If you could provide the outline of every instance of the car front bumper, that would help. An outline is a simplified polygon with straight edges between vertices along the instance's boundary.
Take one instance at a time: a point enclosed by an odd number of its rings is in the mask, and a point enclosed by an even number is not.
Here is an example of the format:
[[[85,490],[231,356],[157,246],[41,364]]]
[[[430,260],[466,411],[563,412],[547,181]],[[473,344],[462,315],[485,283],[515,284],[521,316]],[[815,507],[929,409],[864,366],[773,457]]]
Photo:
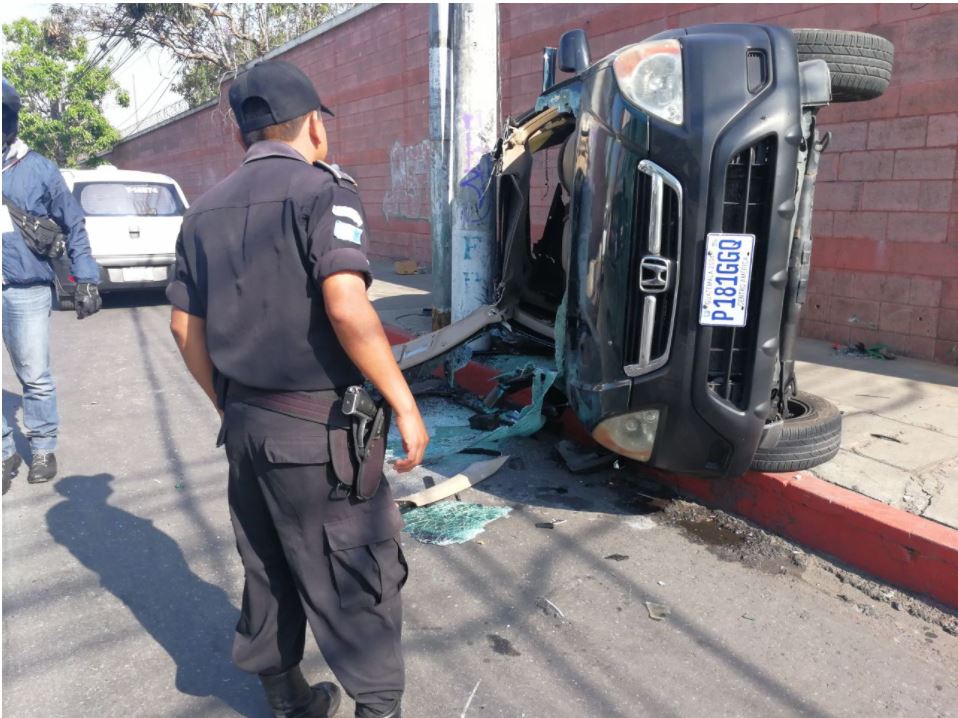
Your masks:
[[[787,30],[754,26],[722,26],[681,31],[686,83],[687,115],[681,127],[650,119],[607,97],[609,81],[595,83],[592,93],[585,92],[579,142],[588,163],[574,182],[573,201],[579,204],[573,226],[577,256],[571,261],[570,304],[578,310],[570,319],[566,352],[570,404],[591,431],[611,417],[653,410],[660,412],[649,464],[672,471],[717,477],[739,475],[747,471],[771,411],[770,392],[778,356],[792,220],[795,212],[796,166],[802,137],[798,69],[793,40]],[[699,325],[706,235],[713,232],[747,233],[756,235],[746,326],[739,329]],[[642,281],[656,262],[669,263],[670,278],[667,290],[646,291]],[[755,91],[747,58],[758,50],[765,58],[765,82]],[[661,235],[659,246],[652,246],[650,227]],[[615,112],[629,113],[628,122],[615,117]],[[646,133],[635,130],[644,117]]]

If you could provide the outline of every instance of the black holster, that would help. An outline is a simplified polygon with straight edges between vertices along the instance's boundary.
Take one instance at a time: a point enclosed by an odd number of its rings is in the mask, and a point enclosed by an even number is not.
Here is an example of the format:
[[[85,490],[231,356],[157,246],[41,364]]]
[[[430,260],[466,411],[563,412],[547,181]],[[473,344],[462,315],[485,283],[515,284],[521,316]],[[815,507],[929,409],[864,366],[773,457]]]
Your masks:
[[[226,392],[230,399],[296,418],[324,425],[327,429],[331,464],[335,475],[346,494],[352,494],[356,499],[364,501],[376,495],[382,479],[386,445],[391,413],[387,405],[380,406],[364,437],[359,436],[360,423],[358,418],[346,416],[342,411],[340,398],[335,391],[307,391],[291,392],[260,390],[230,381]]]

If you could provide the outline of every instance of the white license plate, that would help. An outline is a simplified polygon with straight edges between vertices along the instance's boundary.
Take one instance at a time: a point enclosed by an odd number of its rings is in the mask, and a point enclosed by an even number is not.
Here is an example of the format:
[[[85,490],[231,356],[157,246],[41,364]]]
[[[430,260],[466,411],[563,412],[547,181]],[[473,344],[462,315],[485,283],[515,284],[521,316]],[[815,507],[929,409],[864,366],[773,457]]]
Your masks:
[[[161,281],[167,279],[167,269],[164,265],[155,267],[125,267],[118,269],[110,269],[109,273],[111,281],[118,282],[146,282]]]
[[[700,325],[713,326],[744,327],[746,323],[751,270],[755,239],[754,235],[744,234],[710,233],[707,237],[700,318]]]

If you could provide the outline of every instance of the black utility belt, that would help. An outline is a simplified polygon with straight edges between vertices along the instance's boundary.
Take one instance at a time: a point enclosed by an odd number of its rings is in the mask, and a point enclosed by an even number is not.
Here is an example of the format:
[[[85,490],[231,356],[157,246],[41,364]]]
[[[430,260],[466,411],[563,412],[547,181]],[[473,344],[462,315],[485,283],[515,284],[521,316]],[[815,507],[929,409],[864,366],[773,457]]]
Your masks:
[[[348,387],[342,397],[335,390],[319,391],[272,391],[257,389],[230,381],[227,393],[229,399],[267,410],[326,426],[329,439],[330,459],[335,475],[346,493],[352,493],[357,499],[368,500],[376,494],[383,475],[386,443],[391,413],[385,402],[376,402],[362,386]]]

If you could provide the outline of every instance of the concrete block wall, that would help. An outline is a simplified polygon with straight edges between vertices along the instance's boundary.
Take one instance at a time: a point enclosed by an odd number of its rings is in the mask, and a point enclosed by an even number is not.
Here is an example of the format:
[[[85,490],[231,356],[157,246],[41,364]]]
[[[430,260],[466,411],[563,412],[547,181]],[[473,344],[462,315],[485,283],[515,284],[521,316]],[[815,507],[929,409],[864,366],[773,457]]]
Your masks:
[[[958,365],[958,5],[928,4],[767,5],[726,5],[502,4],[500,10],[502,116],[521,113],[532,105],[541,85],[541,49],[556,44],[562,31],[579,26],[587,30],[594,59],[667,28],[714,22],[766,22],[789,26],[875,31],[896,44],[896,65],[891,88],[879,101],[831,106],[821,113],[821,126],[834,134],[824,158],[817,197],[811,288],[802,328],[805,335],[837,342],[883,343],[902,354]],[[428,88],[428,5],[379,5],[289,51],[282,57],[302,66],[337,113],[328,123],[333,158],[358,179],[378,256],[429,261]],[[191,198],[233,169],[243,153],[232,139],[227,104],[223,101],[120,144],[112,156],[117,166],[165,172],[177,178]],[[534,216],[542,220],[557,180],[556,149],[537,165]]]

